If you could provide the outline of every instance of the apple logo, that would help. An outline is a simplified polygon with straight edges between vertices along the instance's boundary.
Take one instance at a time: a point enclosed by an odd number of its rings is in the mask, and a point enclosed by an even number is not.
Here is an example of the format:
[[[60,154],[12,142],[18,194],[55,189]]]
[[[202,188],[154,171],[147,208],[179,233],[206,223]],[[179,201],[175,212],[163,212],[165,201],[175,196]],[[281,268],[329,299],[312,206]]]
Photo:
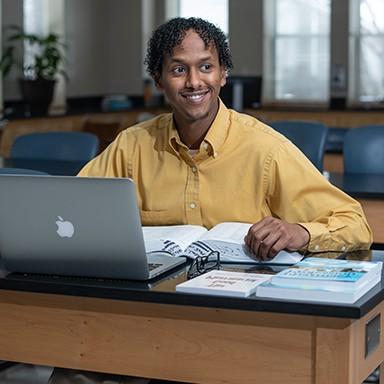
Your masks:
[[[70,238],[73,236],[74,232],[74,228],[73,224],[69,221],[65,221],[61,216],[57,216],[58,220],[56,222],[57,227],[58,225],[57,234],[61,237],[65,237]]]

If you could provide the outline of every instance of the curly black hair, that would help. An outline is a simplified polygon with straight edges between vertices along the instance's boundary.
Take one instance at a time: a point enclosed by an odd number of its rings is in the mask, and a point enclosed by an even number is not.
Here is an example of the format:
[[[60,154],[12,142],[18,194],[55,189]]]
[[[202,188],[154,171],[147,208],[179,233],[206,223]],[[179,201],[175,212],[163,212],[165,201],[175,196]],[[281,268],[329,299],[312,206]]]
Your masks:
[[[224,33],[217,27],[213,24],[203,19],[194,17],[186,18],[177,17],[170,20],[158,27],[153,33],[148,43],[147,54],[144,63],[147,67],[147,72],[156,80],[161,74],[164,55],[167,54],[172,55],[174,48],[181,44],[188,30],[194,30],[204,42],[206,47],[212,44],[217,48],[220,63],[228,73],[233,67],[232,59],[227,39]]]

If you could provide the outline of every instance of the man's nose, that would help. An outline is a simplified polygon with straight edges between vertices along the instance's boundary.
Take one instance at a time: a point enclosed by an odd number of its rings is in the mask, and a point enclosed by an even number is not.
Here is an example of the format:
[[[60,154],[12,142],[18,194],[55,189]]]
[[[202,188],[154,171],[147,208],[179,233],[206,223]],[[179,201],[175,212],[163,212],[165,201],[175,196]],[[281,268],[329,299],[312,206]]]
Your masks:
[[[192,69],[188,71],[188,74],[186,80],[186,85],[188,88],[192,88],[194,89],[199,88],[201,83],[201,79],[199,71],[195,69]]]

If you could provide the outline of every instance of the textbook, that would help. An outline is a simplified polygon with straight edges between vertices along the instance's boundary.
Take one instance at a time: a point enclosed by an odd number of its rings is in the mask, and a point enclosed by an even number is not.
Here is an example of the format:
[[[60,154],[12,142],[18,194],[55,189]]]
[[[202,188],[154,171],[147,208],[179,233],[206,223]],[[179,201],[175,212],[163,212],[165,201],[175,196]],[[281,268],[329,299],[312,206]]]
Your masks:
[[[256,295],[260,297],[282,299],[287,299],[299,301],[319,301],[330,302],[353,303],[377,284],[381,281],[382,262],[355,261],[332,259],[325,259],[312,257],[304,260],[278,273],[271,278],[269,282],[261,284],[257,290]]]
[[[273,276],[272,280],[273,284],[288,287],[309,287],[322,288],[325,284],[328,289],[341,290],[346,289],[350,290],[359,288],[372,279],[377,276],[381,276],[382,262],[374,262],[350,260],[309,257],[287,268]]]
[[[219,270],[212,270],[199,276],[181,283],[176,286],[176,291],[181,292],[201,294],[206,294],[222,296],[246,297],[254,293],[258,285],[270,279],[272,275],[265,274],[247,273]]]
[[[294,301],[309,301],[335,303],[346,303],[350,304],[353,303],[375,286],[381,280],[380,276],[375,276],[373,279],[356,289],[333,290],[327,287],[326,283],[320,288],[304,286],[302,287],[285,287],[274,284],[271,280],[265,283],[263,283],[257,287],[256,296],[263,298],[286,299]]]
[[[190,225],[160,226],[147,226],[143,227],[144,240],[147,253],[165,252],[172,256],[186,256],[192,258],[209,255],[212,251],[219,251],[221,262],[252,263],[271,263],[291,265],[301,260],[303,257],[300,253],[294,252],[280,251],[273,260],[263,261],[257,260],[255,256],[250,252],[244,241],[244,238],[252,224],[235,222],[223,222],[208,230],[202,226]]]

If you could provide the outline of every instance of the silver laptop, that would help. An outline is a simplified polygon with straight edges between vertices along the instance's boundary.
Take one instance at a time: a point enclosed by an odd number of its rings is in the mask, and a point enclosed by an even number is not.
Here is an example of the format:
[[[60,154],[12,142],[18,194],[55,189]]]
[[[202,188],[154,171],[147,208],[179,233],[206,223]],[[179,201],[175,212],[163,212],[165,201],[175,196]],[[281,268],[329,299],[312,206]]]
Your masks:
[[[131,179],[109,178],[89,178],[62,176],[0,175],[0,252],[6,271],[13,272],[47,274],[120,279],[148,280],[185,262],[185,258],[168,256],[164,254],[146,255],[139,212],[137,205],[135,186]]]

